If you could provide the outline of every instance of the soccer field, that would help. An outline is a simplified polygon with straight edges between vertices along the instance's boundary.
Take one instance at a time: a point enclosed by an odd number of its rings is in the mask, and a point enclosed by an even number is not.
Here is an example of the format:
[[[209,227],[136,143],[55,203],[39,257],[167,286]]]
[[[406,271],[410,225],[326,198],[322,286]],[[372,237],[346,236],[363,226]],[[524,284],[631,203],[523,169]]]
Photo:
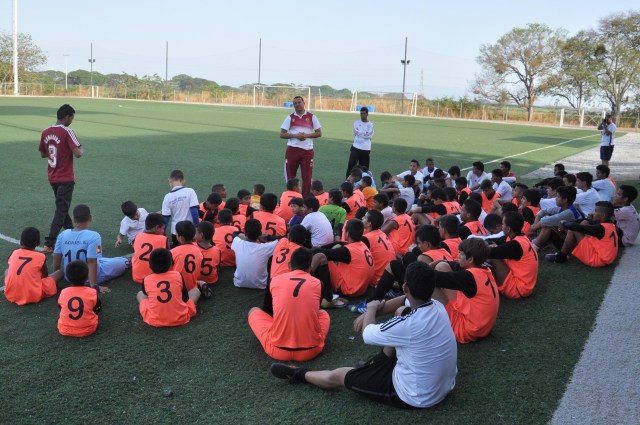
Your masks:
[[[33,306],[17,307],[0,296],[0,359],[1,423],[153,423],[384,423],[426,421],[433,423],[547,423],[555,409],[582,349],[613,269],[587,270],[574,262],[561,268],[541,263],[538,287],[530,299],[518,301],[502,300],[497,325],[487,339],[459,347],[457,387],[441,405],[426,411],[399,412],[344,392],[326,392],[316,388],[291,386],[269,376],[270,362],[245,322],[249,307],[262,305],[263,291],[237,289],[231,284],[232,270],[223,270],[212,299],[199,303],[197,315],[189,325],[174,329],[154,329],[141,322],[134,294],[140,289],[128,275],[109,284],[113,292],[104,296],[98,333],[85,339],[61,338],[56,329],[58,311],[55,297]],[[46,163],[37,150],[41,130],[55,122],[55,110],[67,101],[78,111],[72,127],[87,150],[84,157],[75,160],[76,182],[73,204],[86,203],[92,208],[93,226],[102,236],[105,257],[129,253],[129,247],[113,248],[121,217],[120,204],[128,198],[150,211],[159,211],[171,169],[182,169],[201,200],[206,198],[213,183],[225,183],[229,197],[260,182],[277,195],[284,190],[283,165],[285,141],[278,138],[279,128],[289,110],[64,98],[0,98],[0,172],[3,184],[0,223],[0,258],[6,261],[23,227],[36,226],[45,236],[55,207],[46,175]],[[369,118],[376,124],[371,168],[376,178],[385,170],[397,173],[406,170],[411,159],[433,158],[441,169],[455,164],[467,169],[475,159],[485,162],[487,171],[497,167],[495,160],[508,157],[519,176],[599,143],[599,133],[592,131],[373,115]],[[341,184],[352,140],[351,127],[358,114],[319,112],[324,137],[316,141],[314,178],[322,180],[326,190]],[[350,327],[355,315],[345,310],[331,310],[331,328],[324,354],[305,365],[314,369],[353,365],[377,351],[364,345]],[[577,281],[582,281],[579,292],[574,288]]]

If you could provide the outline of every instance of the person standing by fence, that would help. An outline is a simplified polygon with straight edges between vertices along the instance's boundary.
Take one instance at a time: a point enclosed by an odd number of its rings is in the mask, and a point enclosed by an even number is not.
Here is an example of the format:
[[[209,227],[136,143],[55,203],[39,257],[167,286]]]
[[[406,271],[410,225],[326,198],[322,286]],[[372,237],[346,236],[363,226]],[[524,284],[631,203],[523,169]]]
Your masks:
[[[369,111],[367,107],[362,107],[360,110],[360,119],[355,121],[353,126],[354,142],[350,149],[350,154],[345,179],[348,178],[353,167],[357,164],[365,167],[369,170],[370,164],[371,140],[374,133],[374,124],[368,120]]]
[[[611,114],[607,114],[602,123],[598,126],[598,130],[602,130],[602,135],[600,151],[600,156],[602,163],[602,165],[609,166],[609,160],[611,159],[614,148],[614,135],[617,127],[613,122]]]

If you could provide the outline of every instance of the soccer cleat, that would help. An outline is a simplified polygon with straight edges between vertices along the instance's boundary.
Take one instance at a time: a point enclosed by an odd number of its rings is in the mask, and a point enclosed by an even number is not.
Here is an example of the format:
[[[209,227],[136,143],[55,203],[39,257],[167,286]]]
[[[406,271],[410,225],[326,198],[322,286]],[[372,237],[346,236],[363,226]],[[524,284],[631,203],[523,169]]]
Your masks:
[[[52,252],[54,251],[53,247],[52,247],[45,245],[44,245],[42,249],[42,252],[46,254],[54,253]]]
[[[205,299],[209,299],[212,295],[212,291],[208,284],[202,281],[199,281],[198,283],[200,291],[202,295]]]
[[[367,304],[366,300],[363,300],[363,301],[357,304],[352,304],[347,307],[349,311],[356,313],[362,314],[366,312],[367,310]]]
[[[401,292],[390,289],[385,295],[386,298],[395,298],[403,294]]]
[[[271,373],[276,377],[280,379],[287,380],[292,384],[295,383],[306,383],[304,376],[308,370],[308,369],[297,367],[287,365],[283,363],[273,363],[270,368]]]
[[[545,260],[552,262],[559,263],[563,263],[567,261],[567,256],[560,252],[555,252],[557,253],[553,253],[545,255]]]

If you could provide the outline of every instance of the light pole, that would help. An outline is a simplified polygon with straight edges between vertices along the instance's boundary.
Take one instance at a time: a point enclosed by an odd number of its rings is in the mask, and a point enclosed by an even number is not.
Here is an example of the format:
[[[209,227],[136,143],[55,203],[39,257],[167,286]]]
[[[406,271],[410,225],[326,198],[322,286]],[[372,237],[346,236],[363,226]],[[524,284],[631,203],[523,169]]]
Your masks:
[[[409,66],[410,60],[407,60],[407,43],[408,37],[405,37],[405,49],[404,60],[401,60],[401,64],[402,64],[404,68],[403,79],[402,93],[401,108],[401,114],[404,114],[404,99],[406,75],[406,68],[408,64]]]
[[[92,99],[94,97],[93,78],[93,64],[95,63],[95,59],[93,59],[93,45],[91,42],[91,56],[89,60],[90,66],[90,81],[91,91],[91,95]]]
[[[18,1],[14,0],[13,3],[13,52],[13,61],[14,83],[14,95],[19,95],[19,85],[18,62],[18,19],[17,15]]]
[[[63,55],[65,58],[65,91],[67,91],[68,87],[68,57],[71,55],[69,54],[63,54]]]
[[[262,43],[261,42],[261,37],[259,40],[259,51],[258,76],[258,85],[262,84],[261,83],[261,47]]]

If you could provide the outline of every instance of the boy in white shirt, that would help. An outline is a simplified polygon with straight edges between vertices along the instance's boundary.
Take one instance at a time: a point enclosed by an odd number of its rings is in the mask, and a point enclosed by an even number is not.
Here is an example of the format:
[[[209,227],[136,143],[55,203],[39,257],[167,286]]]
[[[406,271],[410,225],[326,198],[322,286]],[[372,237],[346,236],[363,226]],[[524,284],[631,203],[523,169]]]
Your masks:
[[[175,224],[181,221],[190,220],[196,225],[199,223],[199,202],[196,194],[194,190],[190,188],[184,187],[185,179],[183,172],[180,170],[173,170],[168,179],[171,190],[164,198],[162,204],[162,214],[165,219],[165,227],[169,229],[169,221],[171,218],[171,225],[170,229],[172,242],[171,246],[172,248],[179,245],[176,235]]]
[[[138,208],[136,204],[131,201],[125,201],[121,206],[121,210],[125,216],[121,222],[119,232],[116,239],[115,246],[118,247],[122,242],[124,237],[127,237],[129,245],[133,245],[134,240],[137,235],[145,230],[145,222],[148,212],[143,208]]]
[[[578,190],[574,204],[582,212],[585,217],[591,214],[595,211],[595,204],[601,200],[601,199],[596,190],[592,186],[593,176],[587,172],[580,172],[576,174],[576,187]]]
[[[354,121],[353,128],[354,141],[350,150],[350,154],[345,179],[348,178],[351,171],[356,164],[369,168],[371,147],[371,140],[374,133],[374,124],[368,120],[368,114],[369,112],[367,107],[362,107],[360,110],[360,119]]]
[[[637,189],[629,185],[621,185],[617,191],[614,200],[615,209],[614,210],[616,225],[623,233],[621,240],[624,246],[630,246],[634,244],[640,232],[640,218],[635,208],[632,203],[637,197]]]
[[[240,234],[234,237],[230,248],[235,252],[236,258],[236,267],[233,280],[235,286],[239,287],[259,289],[265,289],[268,281],[268,260],[272,256],[278,241],[277,240],[265,243],[260,243],[259,238],[262,233],[262,226],[259,220],[253,219],[247,219],[245,226],[245,235]]]

